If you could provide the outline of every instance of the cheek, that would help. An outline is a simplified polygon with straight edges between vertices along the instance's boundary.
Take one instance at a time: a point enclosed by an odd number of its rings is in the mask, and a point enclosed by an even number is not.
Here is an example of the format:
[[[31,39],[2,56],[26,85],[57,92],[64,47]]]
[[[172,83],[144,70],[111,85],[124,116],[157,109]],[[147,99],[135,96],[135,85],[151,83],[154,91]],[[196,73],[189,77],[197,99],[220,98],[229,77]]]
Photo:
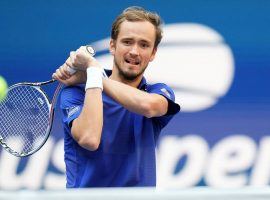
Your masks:
[[[114,55],[117,56],[121,56],[123,54],[121,48],[118,48],[114,50]]]
[[[153,57],[152,54],[148,54],[146,55],[145,55],[144,59],[145,57],[144,61],[145,59],[145,62],[149,62],[152,61]]]
[[[118,64],[122,65],[121,64],[119,64],[124,62],[123,54],[119,51],[115,51],[113,57],[114,55],[114,59]]]

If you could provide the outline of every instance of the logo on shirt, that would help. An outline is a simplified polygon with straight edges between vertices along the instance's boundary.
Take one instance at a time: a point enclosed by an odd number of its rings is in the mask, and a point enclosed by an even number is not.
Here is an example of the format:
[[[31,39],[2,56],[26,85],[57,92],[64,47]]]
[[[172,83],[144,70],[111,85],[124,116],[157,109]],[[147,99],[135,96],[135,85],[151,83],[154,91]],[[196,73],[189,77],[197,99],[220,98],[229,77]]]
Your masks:
[[[171,98],[170,94],[169,93],[166,89],[167,88],[162,88],[161,90],[167,97]]]
[[[80,107],[78,106],[73,106],[75,107],[72,107],[68,109],[67,110],[68,119],[70,117],[78,111],[80,110]]]

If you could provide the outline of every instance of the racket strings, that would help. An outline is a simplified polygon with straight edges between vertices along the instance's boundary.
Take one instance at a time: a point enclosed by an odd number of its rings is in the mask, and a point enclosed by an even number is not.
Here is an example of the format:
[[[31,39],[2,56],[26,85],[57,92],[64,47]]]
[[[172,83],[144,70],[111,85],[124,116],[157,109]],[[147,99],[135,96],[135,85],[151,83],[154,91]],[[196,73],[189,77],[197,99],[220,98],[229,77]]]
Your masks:
[[[7,97],[3,103],[0,103],[0,136],[2,139],[2,143],[5,143],[8,147],[17,152],[22,152],[20,153],[26,154],[32,151],[36,148],[41,145],[45,138],[48,133],[49,123],[49,117],[50,109],[47,100],[45,96],[40,90],[35,87],[29,86],[17,86],[10,90],[9,91]]]
[[[13,129],[14,125],[12,122],[16,121],[17,126],[15,126],[17,131],[20,131],[22,136],[26,137],[27,129],[28,129],[30,120],[28,114],[27,109],[28,108],[33,106],[31,101],[29,101],[29,96],[30,98],[31,94],[28,89],[23,90],[20,88],[15,88],[17,89],[11,92],[18,94],[15,94],[21,98],[11,98],[13,97],[12,93],[8,97],[7,102],[8,106],[12,108],[13,109],[8,109],[8,107],[6,107],[5,113],[9,115],[5,118],[9,121],[4,124],[8,125],[8,130],[9,130]],[[9,134],[14,135],[13,131],[8,133],[5,135]],[[35,93],[32,94],[36,97]]]

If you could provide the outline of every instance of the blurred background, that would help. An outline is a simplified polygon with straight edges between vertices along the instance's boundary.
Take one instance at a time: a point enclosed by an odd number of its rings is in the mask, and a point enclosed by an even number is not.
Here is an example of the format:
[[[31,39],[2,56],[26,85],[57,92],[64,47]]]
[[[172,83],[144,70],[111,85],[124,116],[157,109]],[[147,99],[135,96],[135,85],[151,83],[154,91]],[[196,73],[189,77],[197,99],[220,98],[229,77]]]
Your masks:
[[[97,51],[97,58],[106,68],[110,68],[112,59],[107,48],[111,25],[116,16],[128,6],[140,6],[160,14],[164,21],[164,37],[155,60],[149,67],[145,76],[151,82],[165,82],[174,89],[177,101],[183,109],[163,131],[159,141],[157,152],[158,162],[158,187],[187,188],[197,186],[211,186],[221,188],[237,188],[245,186],[267,186],[270,180],[270,89],[270,25],[270,0],[170,0],[148,0],[138,1],[120,0],[116,1],[104,0],[43,0],[0,0],[0,73],[7,81],[9,85],[19,82],[35,82],[48,80],[57,67],[63,64],[70,52],[85,44],[92,44]],[[28,158],[19,159],[0,149],[0,189],[54,189],[65,188],[65,168],[63,160],[63,134],[59,110],[57,110],[53,131],[47,143],[39,152]]]

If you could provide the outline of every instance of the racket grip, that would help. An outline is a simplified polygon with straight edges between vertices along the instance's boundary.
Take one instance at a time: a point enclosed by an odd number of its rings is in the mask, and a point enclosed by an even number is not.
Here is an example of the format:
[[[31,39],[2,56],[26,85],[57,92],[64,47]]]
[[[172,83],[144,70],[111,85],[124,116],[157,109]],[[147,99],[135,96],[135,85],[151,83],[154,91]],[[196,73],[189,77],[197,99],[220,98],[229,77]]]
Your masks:
[[[89,54],[91,54],[91,56],[94,56],[95,55],[95,51],[91,45],[86,45],[86,49]],[[75,74],[77,70],[76,70],[73,68],[69,66],[68,65],[67,69],[70,74],[71,75]]]
[[[70,74],[71,75],[75,74],[77,70],[75,70],[75,69],[70,67],[69,65],[67,68],[67,70]]]

